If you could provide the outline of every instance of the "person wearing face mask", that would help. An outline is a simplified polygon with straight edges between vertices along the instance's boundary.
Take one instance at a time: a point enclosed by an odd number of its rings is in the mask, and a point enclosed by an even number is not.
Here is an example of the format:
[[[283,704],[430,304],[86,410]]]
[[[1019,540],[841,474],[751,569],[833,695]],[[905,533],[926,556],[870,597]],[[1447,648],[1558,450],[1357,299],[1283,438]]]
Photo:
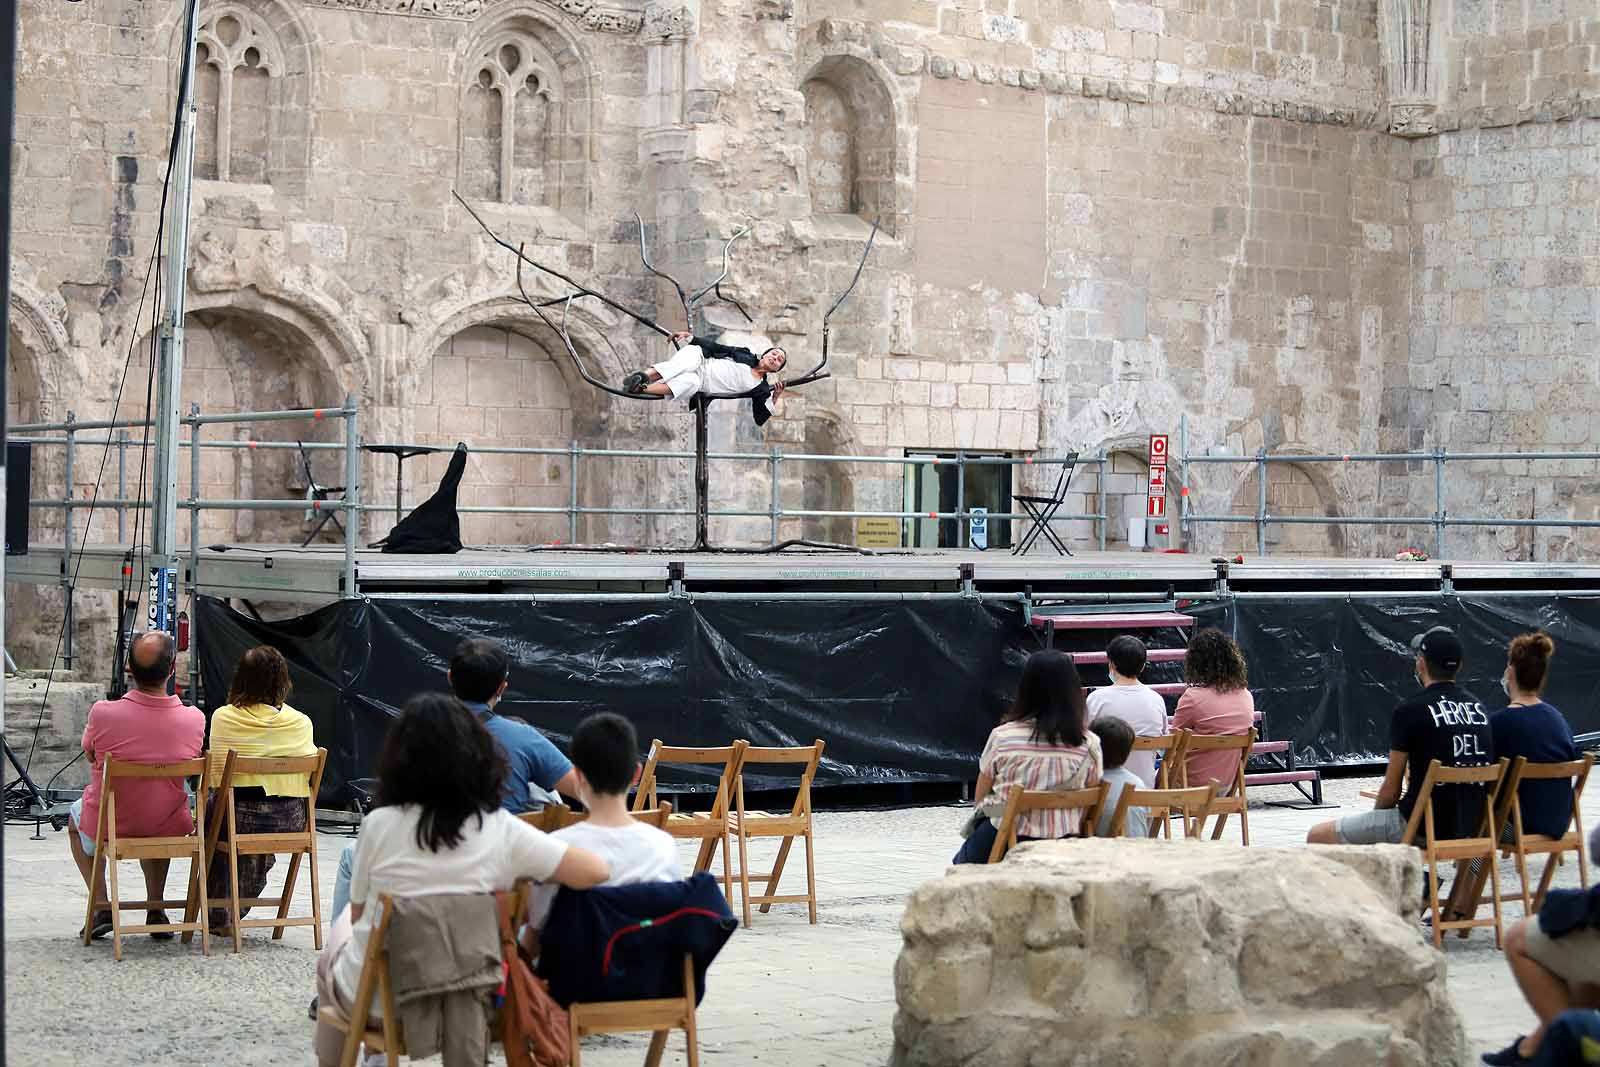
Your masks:
[[[1572,730],[1562,712],[1542,699],[1554,650],[1553,640],[1542,630],[1515,636],[1509,646],[1508,663],[1499,681],[1509,704],[1489,717],[1496,758],[1526,757],[1529,763],[1550,763],[1574,761],[1581,758],[1574,744]],[[1572,787],[1569,779],[1522,781],[1517,791],[1524,833],[1559,837],[1566,833],[1572,816]]]
[[[1355,844],[1400,843],[1432,759],[1448,767],[1486,766],[1495,760],[1496,752],[1488,715],[1476,697],[1454,681],[1463,661],[1463,647],[1457,635],[1447,627],[1437,625],[1412,639],[1413,674],[1423,691],[1397,704],[1391,716],[1389,761],[1373,810],[1317,824],[1307,833],[1308,844]],[[1476,785],[1437,786],[1432,797],[1436,838],[1470,837],[1477,832],[1483,813],[1482,793]]]

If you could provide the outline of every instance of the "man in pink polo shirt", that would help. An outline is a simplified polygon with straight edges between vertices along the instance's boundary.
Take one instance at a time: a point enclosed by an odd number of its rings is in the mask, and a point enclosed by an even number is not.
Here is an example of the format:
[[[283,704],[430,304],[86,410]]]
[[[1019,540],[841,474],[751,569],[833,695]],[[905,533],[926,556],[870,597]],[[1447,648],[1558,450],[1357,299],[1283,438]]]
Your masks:
[[[130,647],[127,669],[135,687],[121,699],[97,702],[91,709],[81,744],[91,764],[88,786],[71,808],[69,842],[74,859],[87,886],[93,873],[93,857],[101,803],[102,769],[106,757],[146,764],[177,762],[197,757],[203,748],[206,721],[201,709],[187,706],[166,690],[175,670],[176,648],[172,635],[157,631],[137,635]],[[189,801],[181,781],[172,779],[128,779],[115,786],[118,836],[179,836],[194,832]],[[141,860],[148,900],[163,900],[170,860]],[[93,937],[103,937],[111,931],[109,911],[95,914]],[[148,924],[168,922],[162,911],[148,912]],[[106,895],[104,876],[92,890],[102,900]],[[172,933],[151,933],[152,939],[168,940]]]

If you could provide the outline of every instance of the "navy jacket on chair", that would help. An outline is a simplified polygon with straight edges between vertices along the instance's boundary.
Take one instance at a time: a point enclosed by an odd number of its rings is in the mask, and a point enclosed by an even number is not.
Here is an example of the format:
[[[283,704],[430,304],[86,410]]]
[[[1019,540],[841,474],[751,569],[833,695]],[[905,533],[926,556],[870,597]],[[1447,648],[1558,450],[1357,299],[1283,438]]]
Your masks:
[[[677,997],[682,995],[683,953],[693,955],[697,1005],[704,995],[706,970],[738,925],[714,876],[702,871],[687,880],[604,887],[581,891],[561,888],[541,931],[538,975],[549,983],[550,996],[564,1008],[574,1003]]]

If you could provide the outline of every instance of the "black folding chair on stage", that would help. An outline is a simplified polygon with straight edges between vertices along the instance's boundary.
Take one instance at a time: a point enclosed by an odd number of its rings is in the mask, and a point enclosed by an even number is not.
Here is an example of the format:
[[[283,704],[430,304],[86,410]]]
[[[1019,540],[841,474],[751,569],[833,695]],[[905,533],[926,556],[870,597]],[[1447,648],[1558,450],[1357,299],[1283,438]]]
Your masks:
[[[1060,465],[1060,473],[1051,495],[1047,497],[1024,495],[1013,495],[1012,500],[1021,505],[1032,521],[1032,525],[1013,548],[1012,555],[1025,554],[1042,534],[1060,555],[1072,555],[1070,551],[1050,527],[1051,520],[1064,501],[1068,485],[1079,454],[1074,452],[1066,455]]]
[[[335,499],[342,500],[346,490],[345,486],[322,486],[316,480],[308,453],[302,441],[297,443],[306,480],[305,498],[309,506],[305,521],[309,521],[315,516],[319,517],[317,523],[303,541],[301,547],[307,547],[331,520],[342,536],[344,528],[336,510],[322,508],[321,503]]]

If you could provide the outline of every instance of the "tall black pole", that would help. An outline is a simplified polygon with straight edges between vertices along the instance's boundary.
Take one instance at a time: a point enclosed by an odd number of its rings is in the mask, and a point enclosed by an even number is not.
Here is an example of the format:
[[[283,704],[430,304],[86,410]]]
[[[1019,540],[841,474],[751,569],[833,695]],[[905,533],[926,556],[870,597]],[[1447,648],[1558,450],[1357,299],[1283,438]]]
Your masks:
[[[0,305],[6,316],[5,330],[0,332],[0,516],[4,515],[6,479],[4,443],[8,435],[5,402],[8,392],[10,285],[13,152],[18,6],[10,3],[9,10],[0,19],[0,62],[5,66],[0,82]],[[5,1062],[4,902],[3,888],[0,888],[0,1063]],[[0,685],[0,735],[4,726],[4,691]],[[4,619],[4,583],[0,581],[0,619]],[[3,834],[0,834],[0,870],[4,865]]]
[[[696,535],[693,551],[704,551],[709,548],[708,531],[709,492],[708,487],[708,423],[709,401],[704,395],[694,397],[693,408],[695,416],[695,481]]]

